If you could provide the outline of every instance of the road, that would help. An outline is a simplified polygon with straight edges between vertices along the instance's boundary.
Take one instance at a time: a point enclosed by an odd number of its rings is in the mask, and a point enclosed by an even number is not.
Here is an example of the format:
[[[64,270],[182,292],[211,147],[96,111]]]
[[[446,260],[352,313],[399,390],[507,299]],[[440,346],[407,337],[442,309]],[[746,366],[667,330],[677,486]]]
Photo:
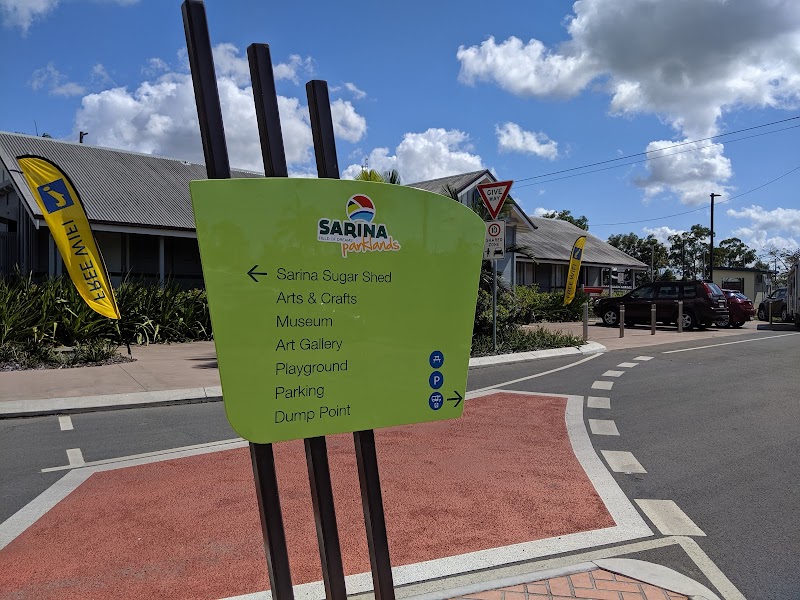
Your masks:
[[[709,340],[609,352],[589,358],[561,357],[525,363],[474,369],[469,373],[469,391],[490,388],[590,396],[609,408],[586,408],[583,413],[588,431],[598,426],[591,421],[613,421],[619,435],[591,435],[597,454],[610,451],[630,452],[646,473],[614,472],[615,479],[630,500],[645,499],[671,500],[705,535],[692,538],[747,598],[798,598],[800,571],[796,567],[800,549],[800,495],[796,492],[800,474],[800,403],[796,400],[800,382],[800,333],[770,331],[727,338],[724,342]],[[68,421],[55,416],[0,420],[0,523],[63,476],[63,471],[41,473],[42,469],[119,457],[236,438],[226,420],[221,402],[75,414]],[[660,561],[685,572],[689,570],[677,554],[664,551]],[[67,449],[81,450],[68,459]],[[596,381],[611,382],[596,388]]]

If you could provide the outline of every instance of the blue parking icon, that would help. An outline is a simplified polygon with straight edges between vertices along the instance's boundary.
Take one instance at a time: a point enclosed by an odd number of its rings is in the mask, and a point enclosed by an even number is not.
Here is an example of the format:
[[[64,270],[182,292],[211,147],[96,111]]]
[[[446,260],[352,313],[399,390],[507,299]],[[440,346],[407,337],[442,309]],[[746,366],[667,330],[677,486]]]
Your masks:
[[[429,377],[429,383],[431,388],[436,389],[441,388],[444,382],[444,378],[442,373],[438,371],[434,371]]]
[[[429,405],[432,410],[438,410],[442,407],[444,400],[442,394],[438,392],[434,392],[429,399]]]
[[[442,367],[444,363],[444,357],[441,351],[435,350],[437,351],[432,352],[429,358],[429,363],[432,368],[437,369]]]

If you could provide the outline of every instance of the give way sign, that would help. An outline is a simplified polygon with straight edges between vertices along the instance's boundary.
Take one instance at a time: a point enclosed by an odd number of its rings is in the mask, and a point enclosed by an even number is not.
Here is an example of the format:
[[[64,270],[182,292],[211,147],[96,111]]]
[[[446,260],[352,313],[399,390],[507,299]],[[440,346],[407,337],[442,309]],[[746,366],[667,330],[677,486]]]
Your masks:
[[[492,219],[496,219],[510,191],[513,181],[501,181],[478,184],[477,189]]]

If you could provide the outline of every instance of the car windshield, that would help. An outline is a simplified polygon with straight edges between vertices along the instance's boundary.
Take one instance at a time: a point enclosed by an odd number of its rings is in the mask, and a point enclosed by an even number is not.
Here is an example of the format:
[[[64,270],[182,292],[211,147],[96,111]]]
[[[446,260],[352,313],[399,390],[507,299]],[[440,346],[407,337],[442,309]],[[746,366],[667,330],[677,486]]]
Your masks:
[[[717,296],[723,295],[723,293],[721,289],[714,283],[708,282],[705,284],[708,289],[712,295]]]

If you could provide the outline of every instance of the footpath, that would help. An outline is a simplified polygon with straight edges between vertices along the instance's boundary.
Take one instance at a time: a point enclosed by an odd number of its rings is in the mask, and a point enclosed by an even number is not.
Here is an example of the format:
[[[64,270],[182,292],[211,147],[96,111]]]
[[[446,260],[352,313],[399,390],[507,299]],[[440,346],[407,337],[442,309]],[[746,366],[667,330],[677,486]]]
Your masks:
[[[576,598],[626,600],[722,599],[701,582],[652,562],[632,558],[640,550],[676,545],[697,552],[688,537],[641,541],[656,535],[619,488],[593,449],[583,420],[584,397],[491,390],[470,396],[462,419],[376,431],[391,553],[398,598],[500,600],[520,600]],[[0,526],[0,598],[119,599],[123,598],[265,600],[270,597],[247,443],[239,438],[143,455],[47,468],[66,473],[56,484]],[[0,373],[0,417],[73,414],[78,428],[81,411],[154,404],[214,401],[221,396],[213,342],[132,348],[135,362],[88,368]],[[275,445],[292,576],[297,600],[318,600],[323,594],[302,441]],[[352,440],[344,434],[327,438],[349,596],[370,597],[371,582]],[[581,355],[689,340],[713,340],[757,332],[758,324],[749,322],[743,330],[711,330],[679,333],[664,327],[653,336],[643,326],[626,332],[590,324],[588,345],[507,358],[503,362],[566,354]],[[581,335],[582,323],[545,325]],[[476,367],[499,361],[472,361]]]

